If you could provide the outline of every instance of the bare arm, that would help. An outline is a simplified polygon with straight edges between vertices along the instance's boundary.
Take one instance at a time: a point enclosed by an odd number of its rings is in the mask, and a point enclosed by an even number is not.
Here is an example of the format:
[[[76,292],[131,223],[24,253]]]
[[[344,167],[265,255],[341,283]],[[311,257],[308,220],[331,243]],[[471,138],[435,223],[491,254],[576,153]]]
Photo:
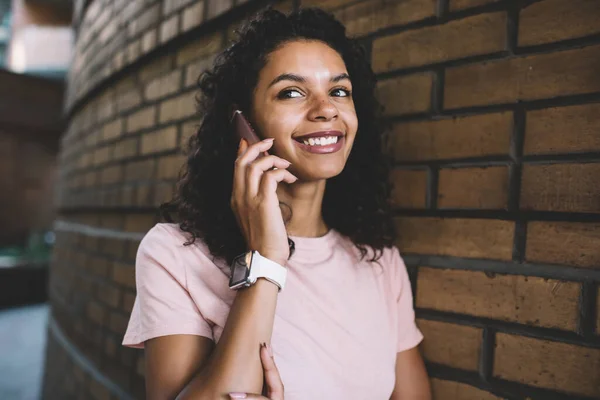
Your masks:
[[[233,304],[222,335],[210,357],[200,371],[185,388],[177,398],[180,400],[202,398],[211,399],[228,399],[227,394],[233,392],[261,393],[263,385],[263,370],[260,358],[260,343],[270,343],[274,319],[278,289],[276,285],[263,279],[259,279],[256,284],[249,288],[240,290],[237,294]]]
[[[180,400],[195,399],[228,399],[229,392],[261,393],[263,385],[263,368],[260,357],[260,343],[270,343],[274,320],[278,290],[276,285],[264,279],[259,279],[253,286],[238,291],[231,307],[223,332],[217,345],[212,345],[208,339],[178,335],[147,340],[147,379],[148,399],[157,400],[176,398]],[[257,157],[272,146],[272,141],[266,140],[249,146],[242,140],[236,163],[231,205],[250,250],[257,250],[266,257],[284,266],[289,254],[286,229],[282,218],[276,193],[277,184],[281,182],[292,183],[298,179],[286,170],[290,163],[275,156]]]
[[[432,400],[429,380],[425,366],[418,347],[417,347],[397,353],[396,368],[396,384],[390,400]]]

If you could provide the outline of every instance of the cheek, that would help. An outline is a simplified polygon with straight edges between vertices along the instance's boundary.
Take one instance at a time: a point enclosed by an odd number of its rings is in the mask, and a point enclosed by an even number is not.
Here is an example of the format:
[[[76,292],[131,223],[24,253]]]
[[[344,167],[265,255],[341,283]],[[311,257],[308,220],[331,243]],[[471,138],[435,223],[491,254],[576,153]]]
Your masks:
[[[298,127],[299,119],[298,115],[289,113],[276,113],[274,112],[267,118],[265,135],[276,139],[280,138],[281,139],[290,137],[294,131],[295,127]]]

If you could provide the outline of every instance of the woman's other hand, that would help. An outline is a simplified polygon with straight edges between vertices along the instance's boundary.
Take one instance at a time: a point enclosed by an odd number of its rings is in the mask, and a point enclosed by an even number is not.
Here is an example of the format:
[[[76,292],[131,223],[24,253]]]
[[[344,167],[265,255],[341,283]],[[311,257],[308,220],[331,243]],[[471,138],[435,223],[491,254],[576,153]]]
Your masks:
[[[267,392],[267,397],[255,394],[239,393],[230,393],[229,395],[231,399],[251,399],[274,400],[284,400],[284,387],[280,375],[276,366],[269,346],[265,345],[261,345],[260,352],[260,356],[263,368]]]
[[[297,181],[296,177],[286,170],[291,165],[288,161],[273,155],[268,155],[259,159],[259,155],[270,149],[273,144],[273,139],[267,139],[249,146],[245,140],[241,140],[234,172],[234,179],[231,202],[232,209],[237,219],[249,250],[256,250],[263,256],[284,266],[289,256],[289,249],[287,233],[281,212],[276,191],[279,182],[293,183]]]

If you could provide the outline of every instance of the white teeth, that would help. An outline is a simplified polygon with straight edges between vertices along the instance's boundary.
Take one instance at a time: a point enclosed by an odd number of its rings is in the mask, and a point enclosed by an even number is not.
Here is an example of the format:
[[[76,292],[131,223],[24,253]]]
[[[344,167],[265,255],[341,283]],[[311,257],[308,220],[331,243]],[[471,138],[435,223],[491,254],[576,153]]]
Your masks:
[[[332,144],[337,143],[339,138],[336,136],[329,136],[331,137],[312,138],[306,139],[308,140],[303,140],[304,145],[317,146],[324,146]]]

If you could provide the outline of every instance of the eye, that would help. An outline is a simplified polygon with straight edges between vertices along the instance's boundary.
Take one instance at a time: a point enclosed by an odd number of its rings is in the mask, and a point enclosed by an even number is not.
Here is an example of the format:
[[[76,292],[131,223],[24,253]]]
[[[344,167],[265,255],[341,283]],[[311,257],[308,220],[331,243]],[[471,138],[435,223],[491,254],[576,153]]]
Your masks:
[[[352,91],[341,88],[337,88],[333,90],[332,90],[331,94],[336,97],[347,97],[351,96],[351,92]]]
[[[279,93],[278,98],[282,99],[297,98],[302,96],[302,95],[298,90],[294,89],[286,89],[288,90],[283,90],[283,91]]]

